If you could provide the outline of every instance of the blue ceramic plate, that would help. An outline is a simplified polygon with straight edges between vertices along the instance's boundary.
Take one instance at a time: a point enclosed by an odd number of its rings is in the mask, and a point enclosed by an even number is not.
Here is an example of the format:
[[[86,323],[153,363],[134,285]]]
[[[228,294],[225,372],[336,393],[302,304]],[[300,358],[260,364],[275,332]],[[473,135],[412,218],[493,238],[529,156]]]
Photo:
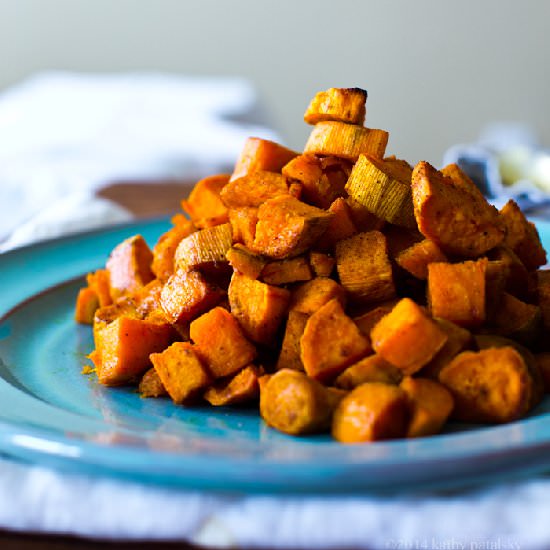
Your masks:
[[[16,458],[80,472],[106,474],[181,487],[249,492],[349,492],[446,487],[544,470],[550,446],[550,399],[545,402],[529,418],[505,426],[458,429],[434,437],[359,445],[339,445],[327,436],[294,438],[273,431],[265,426],[254,409],[179,408],[166,399],[143,399],[130,388],[102,388],[93,376],[80,374],[92,345],[91,328],[73,323],[74,300],[86,272],[103,266],[110,250],[126,237],[140,232],[151,244],[169,227],[167,221],[154,221],[60,239],[0,255],[1,292],[0,304],[0,451]],[[546,246],[550,245],[550,224],[543,222],[537,224]]]

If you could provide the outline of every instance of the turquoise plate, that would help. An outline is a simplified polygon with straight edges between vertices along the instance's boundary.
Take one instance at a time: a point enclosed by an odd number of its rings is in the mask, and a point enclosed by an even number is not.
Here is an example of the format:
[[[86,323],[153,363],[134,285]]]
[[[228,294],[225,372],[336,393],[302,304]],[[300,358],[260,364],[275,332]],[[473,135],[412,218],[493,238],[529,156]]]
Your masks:
[[[151,221],[56,240],[0,255],[0,452],[15,458],[84,473],[105,474],[180,487],[245,492],[365,492],[462,486],[466,484],[540,472],[546,467],[550,449],[550,399],[546,400],[529,418],[503,426],[469,428],[454,426],[451,431],[434,437],[359,445],[339,445],[326,436],[295,438],[267,429],[254,409],[179,408],[166,399],[142,399],[130,388],[102,388],[93,376],[80,374],[92,345],[91,328],[73,323],[74,300],[86,272],[103,266],[110,250],[126,237],[139,232],[152,244],[168,226],[168,221]],[[550,224],[540,221],[538,227],[547,248],[550,243]]]

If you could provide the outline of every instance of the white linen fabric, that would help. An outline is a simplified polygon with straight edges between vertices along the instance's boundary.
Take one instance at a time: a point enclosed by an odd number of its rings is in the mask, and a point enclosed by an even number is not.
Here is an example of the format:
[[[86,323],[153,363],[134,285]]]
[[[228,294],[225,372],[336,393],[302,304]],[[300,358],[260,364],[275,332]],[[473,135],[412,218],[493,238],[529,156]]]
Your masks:
[[[183,540],[211,547],[256,548],[484,549],[539,549],[550,548],[550,480],[543,477],[461,492],[396,495],[312,496],[232,495],[167,488],[97,476],[67,474],[41,466],[23,464],[4,457],[0,459],[0,528],[111,539]],[[256,101],[253,89],[245,82],[233,79],[195,79],[161,75],[95,75],[49,74],[34,78],[0,96],[0,234],[8,235],[4,249],[64,233],[130,219],[130,213],[104,199],[97,199],[92,192],[106,182],[125,178],[148,179],[185,176],[206,169],[213,172],[232,164],[247,135],[276,136],[263,126],[232,123],[221,115],[247,115]]]

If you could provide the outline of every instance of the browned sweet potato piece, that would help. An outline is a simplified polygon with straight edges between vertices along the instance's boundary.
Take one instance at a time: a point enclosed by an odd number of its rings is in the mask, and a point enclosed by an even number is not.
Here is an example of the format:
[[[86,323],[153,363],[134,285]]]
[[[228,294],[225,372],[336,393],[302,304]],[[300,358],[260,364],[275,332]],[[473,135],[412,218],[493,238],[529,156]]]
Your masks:
[[[240,243],[236,243],[226,252],[226,258],[233,269],[249,277],[254,279],[258,278],[268,260],[254,253]]]
[[[100,326],[94,332],[95,344],[97,353],[94,358],[94,362],[99,382],[109,386],[122,385],[133,381],[144,373],[150,366],[149,354],[164,350],[174,337],[173,330],[169,324],[160,324],[125,316],[121,316],[109,324]]]
[[[351,390],[360,385],[367,382],[379,382],[389,384],[399,384],[403,376],[401,371],[386,361],[377,354],[373,354],[366,357],[346,368],[334,381],[334,386],[346,390]]]
[[[274,285],[281,285],[301,281],[307,281],[312,279],[312,272],[309,262],[305,256],[299,256],[297,257],[285,260],[273,261],[266,264],[261,273],[261,279],[266,283]]]
[[[353,221],[351,208],[344,198],[338,198],[330,205],[329,210],[333,216],[324,235],[319,241],[317,245],[320,249],[331,251],[338,241],[348,238],[358,233],[358,231]]]
[[[534,355],[535,359],[543,380],[544,390],[546,394],[550,393],[550,352],[543,352]]]
[[[197,353],[208,367],[214,378],[218,378],[234,374],[254,360],[257,354],[256,349],[246,338],[241,327],[235,317],[225,309],[218,306],[192,321],[190,328],[190,336],[193,342],[198,346]]]
[[[432,316],[443,318],[465,327],[477,327],[486,321],[486,272],[488,261],[485,257],[476,261],[467,261],[455,264],[445,263],[432,263],[428,265],[428,299]]]
[[[226,254],[232,244],[232,233],[230,224],[226,223],[194,232],[180,241],[175,253],[174,260],[176,268],[190,270],[207,268],[221,264],[227,264]]]
[[[272,141],[255,137],[249,137],[246,141],[239,157],[237,161],[232,175],[230,181],[235,180],[243,176],[260,170],[278,172],[282,169],[282,167],[299,154],[287,148]]]
[[[333,299],[311,315],[306,324],[300,343],[302,363],[307,374],[311,377],[324,382],[332,380],[347,367],[366,355],[370,349],[370,344],[352,320],[345,313],[338,299]]]
[[[185,404],[194,401],[203,389],[211,383],[212,377],[201,361],[192,344],[188,342],[176,342],[160,353],[151,354],[150,358],[163,385],[174,403]]]
[[[355,226],[359,232],[367,232],[373,230],[380,230],[385,226],[385,221],[373,214],[363,205],[351,197],[348,196],[345,201],[349,208],[352,220]]]
[[[370,334],[375,325],[392,310],[399,300],[391,300],[393,301],[386,302],[367,311],[358,316],[353,318],[354,321],[363,334],[370,340]]]
[[[435,243],[429,239],[425,239],[420,242],[414,244],[408,248],[400,252],[395,259],[398,265],[407,271],[415,277],[422,280],[426,280],[428,276],[428,264],[436,262],[447,262],[447,258]]]
[[[521,299],[526,299],[528,295],[529,281],[529,274],[526,268],[516,254],[507,246],[502,245],[488,252],[487,256],[491,261],[500,262],[502,263],[507,273],[505,285],[505,290],[517,297]]]
[[[335,266],[335,259],[331,256],[327,254],[321,252],[315,251],[309,251],[309,262],[315,276],[320,277],[329,277],[333,271]]]
[[[86,278],[88,286],[95,291],[99,302],[99,307],[104,307],[112,304],[113,302],[111,295],[110,280],[110,276],[107,269],[100,269],[88,274]]]
[[[342,395],[330,391],[317,381],[298,371],[287,369],[283,369],[274,374],[261,386],[260,401],[260,413],[265,422],[270,426],[282,432],[294,435],[298,435],[328,431],[331,422],[333,410]]]
[[[453,417],[460,421],[482,423],[503,423],[521,418],[528,412],[531,387],[533,382],[525,362],[517,350],[511,347],[491,348],[476,352],[466,351],[459,354],[440,372],[439,379],[451,392],[455,400]]]
[[[398,164],[396,159],[389,161],[364,155],[360,155],[346,184],[346,191],[357,201],[365,206],[368,210],[379,218],[396,225],[412,228],[416,228],[416,221],[414,216],[411,189],[412,168],[407,164],[409,170],[404,170],[402,165]]]
[[[99,299],[95,290],[89,287],[85,287],[80,289],[77,296],[75,308],[75,318],[76,322],[84,324],[93,324],[95,313],[99,306]]]
[[[542,245],[535,225],[527,220],[525,216],[516,203],[512,199],[501,209],[500,214],[507,230],[504,243],[515,252],[528,271],[534,270],[546,263],[546,253]]]
[[[230,209],[229,214],[229,218],[231,226],[233,239],[233,243],[240,243],[245,245],[248,249],[252,250],[256,232],[256,226],[258,219],[258,209],[254,207],[243,207],[245,208]]]
[[[174,271],[174,257],[177,247],[182,239],[188,236],[196,230],[192,222],[182,217],[184,219],[178,219],[177,223],[160,237],[153,249],[153,258],[151,268],[156,277],[163,282],[167,281],[169,277]]]
[[[388,257],[385,237],[380,231],[372,231],[365,233],[360,233],[347,239],[338,242],[335,251],[337,269],[341,284],[353,300],[364,303],[375,303],[390,299],[395,296],[392,267]]]
[[[452,163],[442,168],[441,173],[445,176],[449,177],[457,187],[459,187],[471,195],[476,200],[485,200],[482,192],[466,173],[456,164]]]
[[[329,88],[328,90],[317,93],[310,103],[304,115],[305,122],[309,124],[315,124],[322,121],[336,121],[353,124],[363,125],[365,120],[367,92],[360,88]]]
[[[286,314],[290,298],[290,291],[252,279],[234,271],[228,292],[230,306],[232,315],[237,319],[247,337],[255,342],[272,346],[275,340],[275,336]]]
[[[222,406],[238,404],[256,400],[259,396],[259,386],[258,381],[260,370],[254,365],[249,365],[229,379],[218,382],[206,390],[203,396],[205,400],[214,406]]]
[[[161,308],[160,298],[163,286],[163,283],[157,279],[154,279],[146,285],[138,290],[132,297],[138,314],[143,318],[145,318],[153,312]]]
[[[406,435],[409,418],[407,394],[397,386],[376,382],[368,382],[357,387],[342,399],[334,412],[332,427],[332,434],[335,439],[343,443],[356,443],[398,438]]]
[[[447,339],[447,335],[432,319],[428,317],[424,310],[409,298],[402,298],[391,312],[382,318],[371,331],[371,343],[375,351],[384,359],[402,370],[404,374],[412,374],[416,372],[429,362],[444,345]]]
[[[168,319],[172,323],[180,323],[189,321],[218,304],[226,295],[224,291],[215,285],[208,282],[200,272],[196,271],[187,271],[183,269],[178,269],[168,280],[162,289],[160,299],[161,306]]]
[[[333,214],[306,204],[290,196],[281,196],[276,198],[265,201],[258,209],[258,220],[254,242],[254,250],[267,256],[277,259],[282,259],[301,254],[310,248],[326,230]]]
[[[314,313],[331,300],[335,298],[339,300],[344,308],[346,296],[343,287],[331,279],[324,277],[318,277],[302,284],[293,291],[289,309],[294,311],[298,311],[310,315]]]
[[[287,178],[283,174],[266,171],[258,171],[246,175],[231,182],[224,187],[221,192],[221,198],[224,204],[229,208],[259,207],[266,200],[280,196],[289,196],[289,188]]]
[[[146,371],[141,380],[138,387],[138,390],[141,397],[152,398],[162,397],[168,395],[168,393],[154,367],[151,367]]]
[[[228,212],[227,208],[220,198],[220,193],[229,180],[229,174],[220,174],[207,177],[196,183],[187,200],[182,200],[181,204],[183,209],[189,216],[196,227],[200,229],[217,225],[228,222]]]
[[[360,154],[370,155],[381,159],[384,155],[388,139],[388,133],[383,130],[366,128],[362,126],[334,121],[318,122],[314,127],[308,139],[304,149],[304,153],[328,156],[331,155],[348,159],[355,162]]]
[[[439,433],[445,424],[453,409],[454,405],[454,400],[452,395],[446,387],[436,381],[423,378],[415,378],[408,376],[402,380],[400,386],[406,393],[409,399],[411,411],[411,417],[407,432],[407,437],[420,437],[432,435]]]
[[[153,279],[154,275],[151,270],[151,265],[153,257],[152,253],[147,244],[141,235],[137,235],[124,240],[121,244],[117,245],[110,255],[106,265],[109,275],[110,285],[112,297],[115,299],[125,294],[133,293]]]
[[[482,197],[476,197],[462,187],[455,184],[452,179],[443,175],[426,162],[419,162],[413,170],[412,191],[415,217],[420,231],[423,235],[436,243],[445,253],[471,258],[479,256],[503,242],[505,231],[497,210]]]
[[[495,313],[493,325],[497,334],[509,337],[525,345],[531,345],[536,342],[540,334],[542,327],[542,317],[540,308],[535,305],[525,303],[512,295],[507,293],[503,293],[497,309]]]
[[[301,358],[300,340],[303,334],[307,321],[309,318],[309,314],[298,311],[289,311],[286,323],[284,336],[280,352],[276,366],[276,370],[280,370],[286,368],[303,371],[304,367]]]
[[[446,342],[429,363],[422,368],[421,372],[421,376],[433,379],[438,381],[439,373],[443,367],[462,351],[469,349],[473,346],[473,341],[472,334],[466,329],[450,321],[443,319],[435,318],[434,320],[440,328],[444,331],[447,336]]]

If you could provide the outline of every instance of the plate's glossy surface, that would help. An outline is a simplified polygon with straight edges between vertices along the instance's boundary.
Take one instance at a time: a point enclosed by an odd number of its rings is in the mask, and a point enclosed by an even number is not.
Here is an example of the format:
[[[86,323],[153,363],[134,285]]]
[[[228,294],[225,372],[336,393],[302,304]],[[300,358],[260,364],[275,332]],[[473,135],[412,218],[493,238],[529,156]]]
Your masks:
[[[93,377],[80,374],[92,344],[91,329],[73,323],[73,303],[84,273],[102,266],[110,250],[123,239],[139,231],[152,245],[169,224],[157,220],[54,241],[0,255],[1,292],[0,303],[0,451],[16,457],[83,472],[97,472],[193,488],[211,488],[244,491],[315,491],[346,492],[460,485],[478,480],[539,471],[547,467],[546,456],[550,449],[550,401],[544,402],[530,418],[512,424],[450,432],[435,437],[349,446],[340,445],[325,437],[291,438],[265,427],[254,409],[177,408],[166,399],[142,399],[130,388],[102,388]],[[546,246],[550,245],[550,224],[541,221],[538,226]]]

